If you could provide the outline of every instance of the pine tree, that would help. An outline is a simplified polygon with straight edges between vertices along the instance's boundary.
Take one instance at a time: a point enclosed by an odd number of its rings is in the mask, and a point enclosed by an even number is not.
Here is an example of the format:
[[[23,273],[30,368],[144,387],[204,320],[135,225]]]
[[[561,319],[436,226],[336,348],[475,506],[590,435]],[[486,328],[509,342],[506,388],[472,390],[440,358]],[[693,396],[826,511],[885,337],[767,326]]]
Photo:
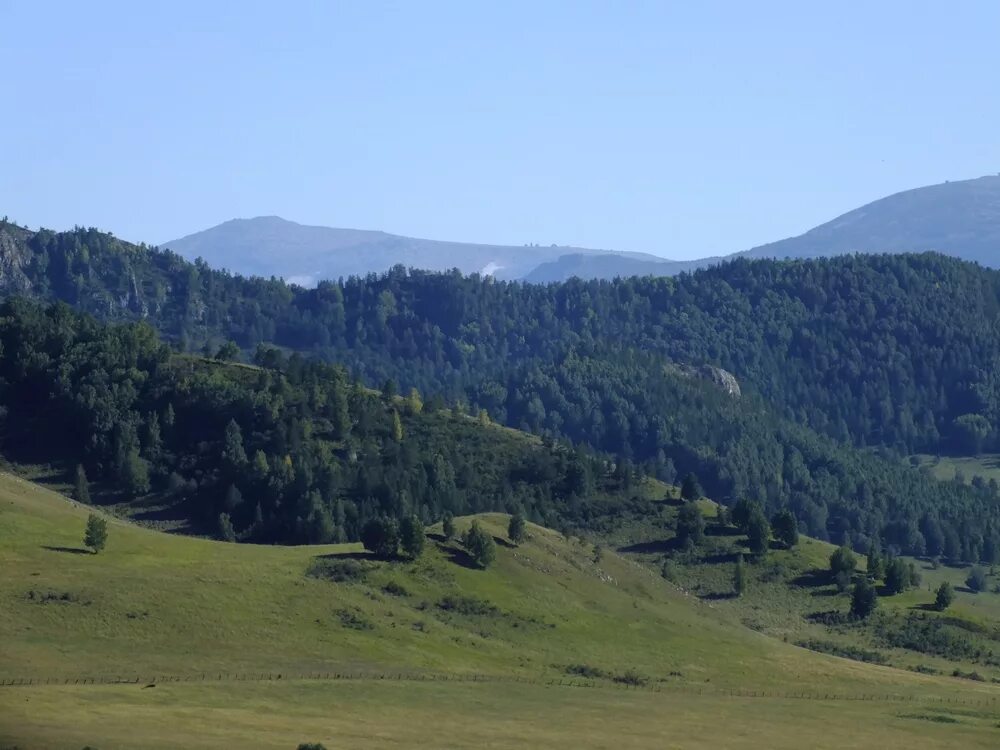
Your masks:
[[[787,549],[792,549],[797,545],[799,536],[797,521],[794,515],[787,509],[781,511],[775,515],[772,521],[772,529],[776,538],[784,544]]]
[[[231,520],[230,515],[224,512],[219,514],[218,521],[218,531],[220,539],[227,542],[235,542],[237,539]]]
[[[741,597],[745,591],[746,585],[746,574],[744,560],[741,553],[737,557],[734,570],[733,581],[734,592],[737,597]]]
[[[954,592],[948,581],[943,581],[938,588],[935,597],[935,609],[942,611],[946,610],[952,603],[954,599]]]
[[[78,502],[89,505],[91,501],[88,482],[85,470],[82,464],[78,464],[76,468],[73,494],[73,498]]]
[[[748,522],[747,527],[748,545],[751,553],[758,557],[762,557],[768,553],[771,532],[770,525],[762,511],[756,510],[751,516]]]
[[[509,521],[508,528],[508,536],[514,544],[520,544],[526,539],[526,522],[523,514],[519,511],[512,515]]]
[[[469,553],[475,563],[482,568],[488,568],[495,559],[496,553],[495,544],[492,536],[483,530],[475,520],[463,536],[462,541],[463,545]]]
[[[877,607],[878,598],[874,584],[865,578],[860,578],[855,584],[852,594],[851,601],[851,614],[855,617],[861,619],[866,618],[874,612]]]
[[[129,494],[137,496],[146,494],[150,489],[150,482],[148,465],[146,461],[140,457],[138,450],[132,450],[126,456],[122,470],[123,474],[122,481],[125,489]]]
[[[223,450],[223,454],[232,467],[237,468],[242,467],[247,461],[247,456],[244,447],[242,433],[240,426],[235,420],[230,419],[225,429]]]
[[[84,545],[91,548],[95,555],[105,548],[108,534],[107,520],[95,514],[90,514],[87,521],[84,538]]]
[[[161,432],[159,418],[155,411],[148,416],[145,428],[145,438],[143,444],[143,453],[146,458],[150,459],[154,459],[159,455],[162,445]]]
[[[867,556],[867,571],[868,577],[875,581],[883,579],[886,575],[885,564],[885,560],[878,546],[877,541],[873,540],[869,548]]]
[[[416,559],[420,557],[423,552],[425,544],[425,532],[423,524],[417,516],[411,514],[403,518],[400,524],[400,542],[403,552],[412,559]]]
[[[691,501],[696,500],[703,496],[703,491],[694,473],[688,473],[684,478],[681,489],[681,496],[684,500]]]
[[[678,542],[682,545],[698,545],[702,543],[704,537],[705,525],[704,518],[698,505],[694,503],[690,503],[681,507],[678,513],[676,531]]]
[[[395,410],[392,411],[392,437],[395,442],[402,442],[404,434],[401,419],[399,413]]]
[[[455,528],[453,516],[450,511],[446,511],[443,516],[442,521],[442,530],[445,540],[451,540],[455,535]]]
[[[419,391],[415,388],[411,388],[407,400],[407,407],[411,415],[421,414],[423,408],[423,403]]]

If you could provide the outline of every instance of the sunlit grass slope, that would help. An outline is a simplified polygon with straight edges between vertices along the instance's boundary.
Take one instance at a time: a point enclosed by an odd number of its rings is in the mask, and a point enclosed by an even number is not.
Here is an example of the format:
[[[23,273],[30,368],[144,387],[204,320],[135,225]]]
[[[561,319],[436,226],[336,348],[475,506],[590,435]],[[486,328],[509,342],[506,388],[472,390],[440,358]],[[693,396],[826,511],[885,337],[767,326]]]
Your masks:
[[[25,747],[294,747],[300,741],[323,741],[328,748],[367,745],[597,747],[801,747],[830,747],[833,730],[886,747],[987,747],[1000,738],[991,685],[966,684],[816,654],[747,629],[638,564],[532,525],[529,540],[517,548],[505,544],[506,516],[478,517],[500,541],[496,565],[485,571],[469,567],[461,549],[431,531],[427,554],[418,562],[374,562],[355,545],[286,548],[227,544],[154,532],[112,518],[107,549],[96,556],[81,550],[87,510],[23,480],[3,474],[0,484],[0,677],[47,678],[102,676],[161,677],[233,672],[397,671],[417,675],[471,674],[542,679],[565,674],[568,665],[587,665],[608,675],[590,689],[503,682],[383,682],[157,683],[157,687],[95,685],[0,688],[0,742]],[[845,702],[723,697],[729,688],[769,691],[906,696],[913,702]],[[941,699],[968,701],[953,725],[934,720]],[[631,672],[662,691],[618,689],[610,677]]]

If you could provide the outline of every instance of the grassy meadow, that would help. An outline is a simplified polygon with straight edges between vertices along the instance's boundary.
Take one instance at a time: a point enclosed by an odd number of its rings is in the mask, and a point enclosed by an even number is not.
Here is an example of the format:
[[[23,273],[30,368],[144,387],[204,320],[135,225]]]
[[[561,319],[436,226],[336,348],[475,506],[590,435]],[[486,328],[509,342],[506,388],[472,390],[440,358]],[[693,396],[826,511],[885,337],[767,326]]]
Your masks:
[[[479,516],[498,541],[498,562],[486,571],[473,568],[460,548],[431,528],[428,550],[418,562],[374,562],[356,545],[289,547],[237,545],[166,534],[110,518],[108,548],[94,556],[81,547],[87,509],[22,479],[2,474],[0,491],[0,678],[58,679],[107,676],[140,679],[139,684],[0,686],[0,747],[40,748],[295,747],[299,742],[322,741],[328,748],[368,746],[505,747],[828,747],[877,743],[885,747],[992,747],[1000,738],[1000,690],[993,684],[919,674],[815,653],[743,626],[721,599],[698,597],[638,562],[532,525],[529,540],[516,548],[506,541],[506,515]],[[361,679],[346,681],[298,680],[294,675],[321,672],[402,673],[414,678],[481,675],[490,682]],[[164,678],[240,672],[281,672],[286,679],[264,682],[170,682]],[[824,700],[825,694],[852,697],[879,695],[883,700]],[[571,666],[578,688],[544,683],[569,677]],[[729,690],[758,691],[767,697],[730,697]],[[822,556],[804,544],[801,555]],[[803,692],[820,699],[787,698]]]

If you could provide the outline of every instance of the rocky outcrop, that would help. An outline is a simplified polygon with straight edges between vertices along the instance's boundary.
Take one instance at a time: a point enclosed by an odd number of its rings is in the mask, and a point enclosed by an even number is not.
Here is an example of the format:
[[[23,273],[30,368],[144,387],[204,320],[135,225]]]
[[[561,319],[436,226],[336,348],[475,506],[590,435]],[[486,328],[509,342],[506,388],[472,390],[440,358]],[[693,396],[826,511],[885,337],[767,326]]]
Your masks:
[[[716,366],[705,364],[697,366],[685,364],[671,364],[667,366],[667,371],[689,378],[710,382],[733,398],[741,398],[741,389],[739,383],[734,375],[726,370]]]
[[[7,294],[23,294],[29,292],[32,284],[24,271],[30,257],[29,252],[24,240],[25,231],[4,224],[0,229],[0,292]]]

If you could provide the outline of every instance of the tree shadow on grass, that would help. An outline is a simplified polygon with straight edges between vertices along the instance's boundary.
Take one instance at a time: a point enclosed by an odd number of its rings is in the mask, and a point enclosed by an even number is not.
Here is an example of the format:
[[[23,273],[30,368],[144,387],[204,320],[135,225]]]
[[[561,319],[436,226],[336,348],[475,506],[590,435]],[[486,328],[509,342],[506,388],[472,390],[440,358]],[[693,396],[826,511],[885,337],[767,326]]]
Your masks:
[[[709,523],[704,533],[708,536],[719,537],[730,537],[739,536],[744,533],[734,526],[721,527],[715,524]]]
[[[835,580],[831,571],[826,569],[814,568],[797,575],[791,582],[792,585],[804,588],[816,588],[833,584]]]
[[[449,561],[466,568],[476,570],[481,568],[473,559],[468,552],[461,548],[453,546],[440,546],[440,548],[448,557]]]
[[[316,556],[316,559],[325,560],[356,560],[376,562],[379,561],[384,561],[384,559],[369,551],[346,551],[344,552],[332,552]]]
[[[737,558],[740,553],[736,552],[717,552],[715,553],[706,555],[702,558],[703,562],[710,564],[735,563]]]
[[[708,594],[699,595],[699,599],[703,601],[720,601],[734,599],[738,596],[733,592],[713,592]]]
[[[517,548],[517,545],[514,544],[506,539],[497,536],[493,536],[493,539],[496,545],[504,547],[504,548],[513,549]]]
[[[624,546],[618,548],[619,552],[626,553],[649,554],[659,554],[673,551],[680,548],[676,538],[665,540],[657,540],[646,542],[642,542]]]
[[[41,545],[41,548],[50,551],[74,554],[93,554],[91,550],[85,548],[58,546]]]
[[[914,610],[930,612],[938,612],[938,610],[934,603],[919,603],[921,604],[916,604],[910,607],[911,610]]]

